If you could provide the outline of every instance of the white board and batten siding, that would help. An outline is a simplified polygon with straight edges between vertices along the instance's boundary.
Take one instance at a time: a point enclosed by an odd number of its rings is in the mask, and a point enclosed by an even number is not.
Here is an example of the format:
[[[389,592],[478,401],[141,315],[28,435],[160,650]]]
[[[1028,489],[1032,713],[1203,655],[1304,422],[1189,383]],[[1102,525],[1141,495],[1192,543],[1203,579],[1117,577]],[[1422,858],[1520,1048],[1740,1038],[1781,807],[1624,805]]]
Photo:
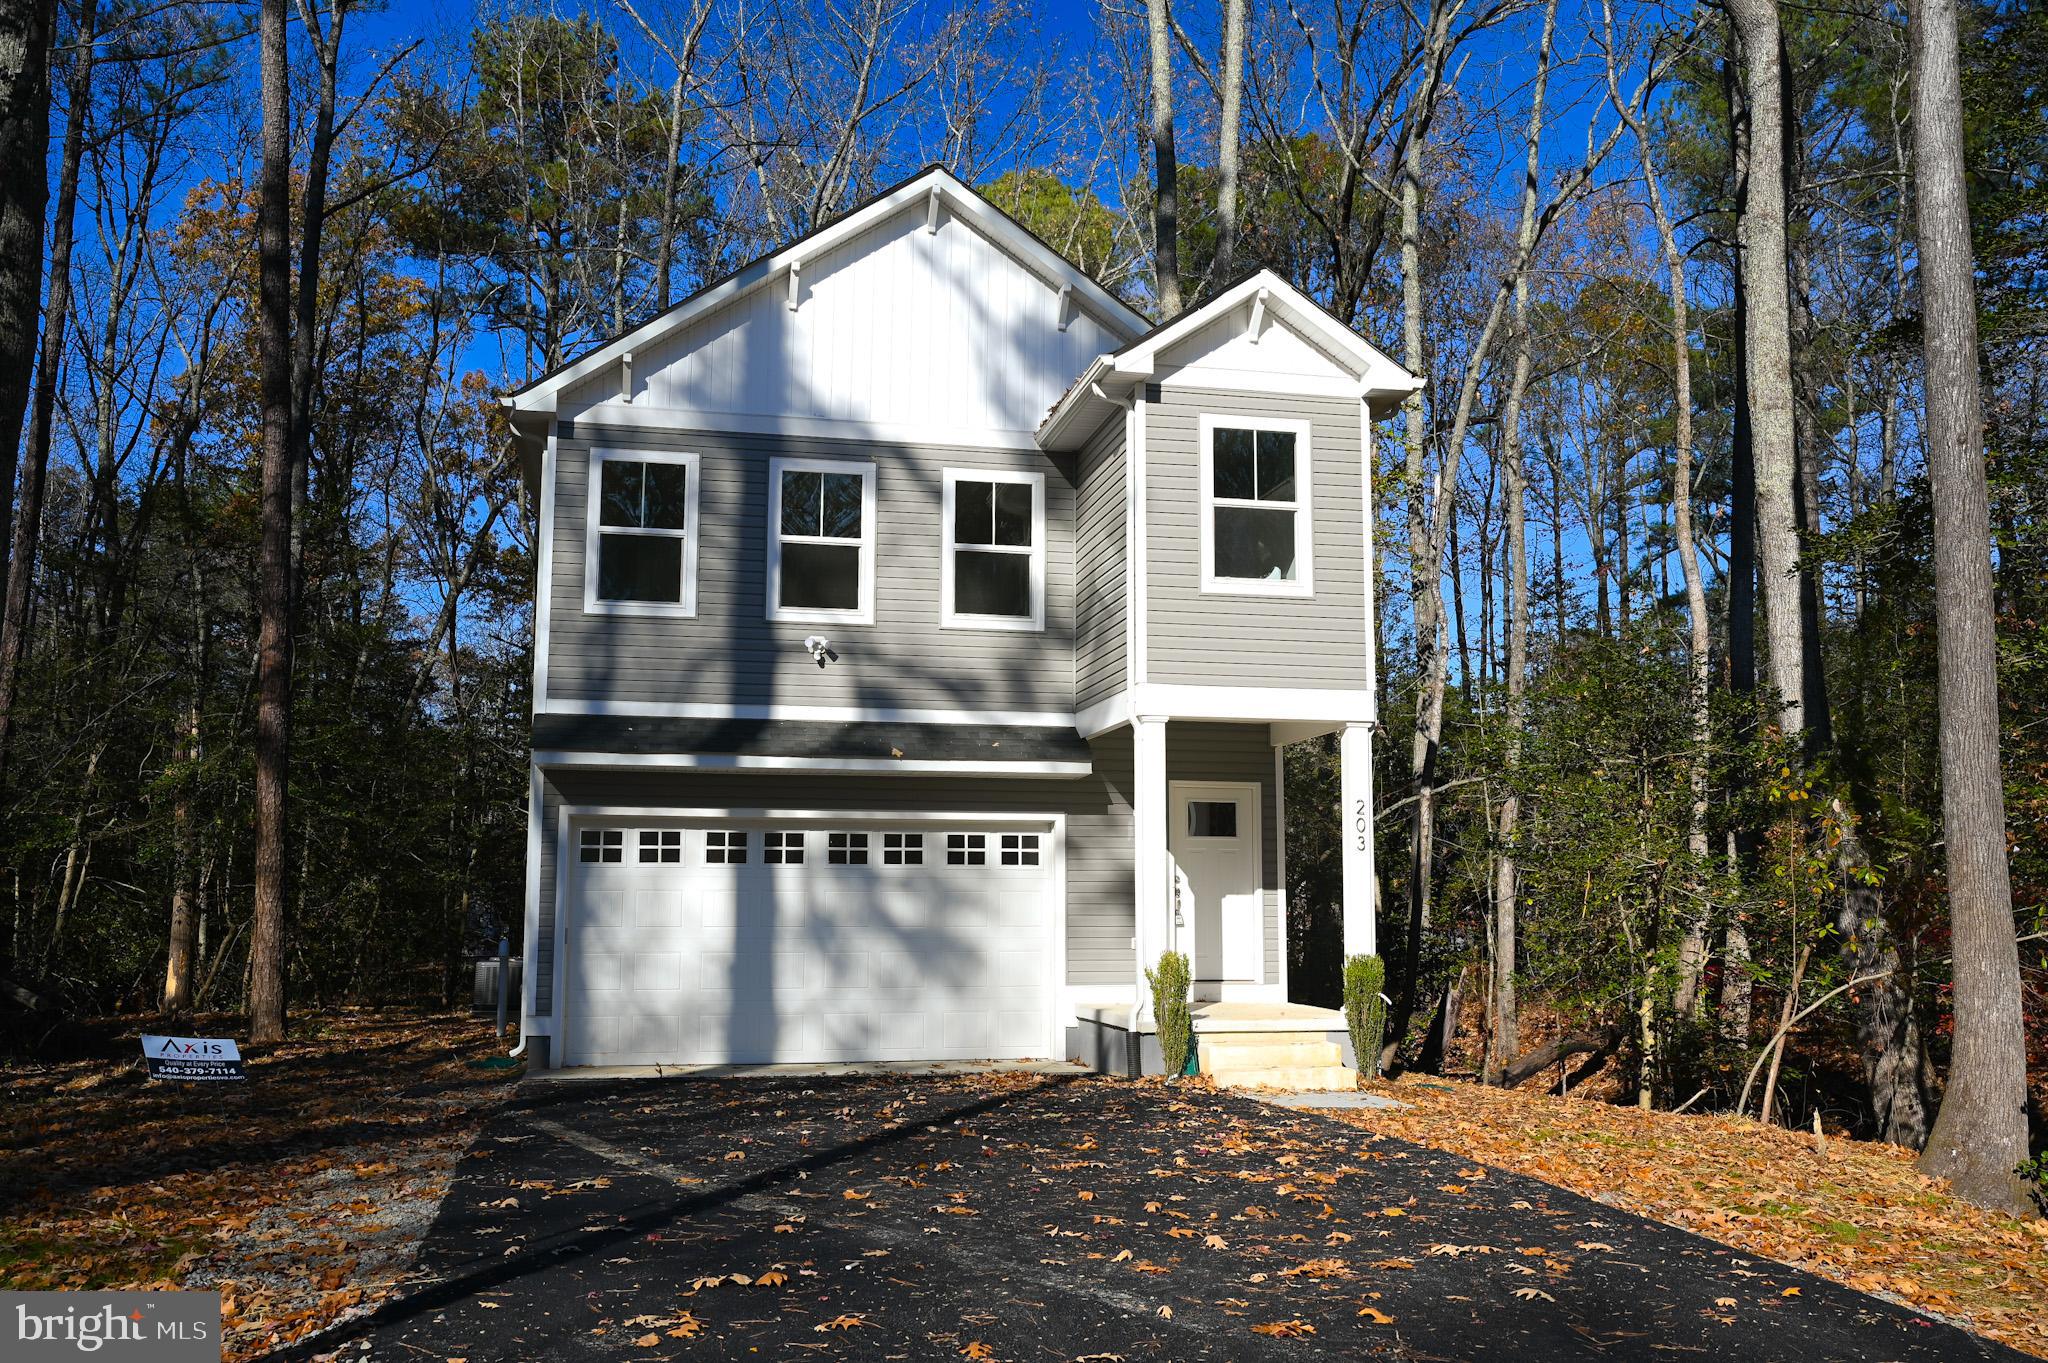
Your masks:
[[[841,422],[898,430],[910,438],[1026,444],[1052,404],[1096,355],[1118,348],[1124,340],[1069,295],[1062,330],[1060,288],[972,226],[942,211],[936,232],[928,230],[925,204],[916,204],[801,262],[796,308],[790,309],[786,278],[769,282],[633,353],[633,408],[741,419],[714,424],[744,430],[749,422]],[[564,394],[558,412],[569,420],[620,399],[620,381],[616,371],[587,378]]]

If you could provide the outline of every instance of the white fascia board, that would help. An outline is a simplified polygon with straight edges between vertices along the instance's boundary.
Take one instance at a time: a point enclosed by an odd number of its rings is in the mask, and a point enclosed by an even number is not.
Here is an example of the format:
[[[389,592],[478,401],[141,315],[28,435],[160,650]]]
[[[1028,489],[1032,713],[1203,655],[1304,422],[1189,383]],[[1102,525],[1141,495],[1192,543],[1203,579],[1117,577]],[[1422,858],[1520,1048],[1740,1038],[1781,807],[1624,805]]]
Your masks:
[[[611,770],[684,770],[714,772],[817,774],[947,775],[991,777],[1074,779],[1091,775],[1093,763],[1052,761],[923,760],[878,758],[825,758],[724,754],[641,754],[574,751],[536,751],[532,756],[536,769],[571,768]]]
[[[1181,315],[1171,324],[1117,355],[1118,364],[1128,362],[1150,368],[1156,365],[1158,355],[1235,308],[1249,305],[1263,294],[1265,309],[1280,316],[1315,343],[1353,365],[1364,391],[1405,396],[1420,384],[1408,371],[1351,329],[1343,325],[1294,286],[1270,270],[1263,270],[1199,307]]]
[[[1312,721],[1334,724],[1373,721],[1376,706],[1371,691],[1316,688],[1281,688],[1141,683],[1128,696],[1131,715],[1170,720],[1278,722]]]
[[[552,410],[561,391],[617,363],[623,353],[641,349],[748,292],[785,276],[790,270],[908,208],[927,204],[933,194],[941,195],[955,217],[969,222],[1055,288],[1070,284],[1076,296],[1112,334],[1129,337],[1142,333],[1145,320],[1094,280],[1012,222],[961,181],[942,169],[934,168],[883,196],[870,201],[827,227],[758,260],[636,328],[605,343],[546,378],[500,400],[514,411]]]
[[[655,702],[639,703],[552,697],[537,712],[553,714],[615,717],[846,723],[945,724],[1024,727],[1071,727],[1075,717],[1071,712],[1033,711],[992,711],[784,705],[731,705]]]
[[[972,429],[905,423],[890,423],[752,413],[713,412],[699,409],[655,407],[606,401],[574,412],[564,412],[561,419],[573,428],[596,426],[630,429],[651,429],[673,434],[690,432],[762,434],[889,444],[948,446],[1037,452],[1041,447],[1030,431],[990,428]]]

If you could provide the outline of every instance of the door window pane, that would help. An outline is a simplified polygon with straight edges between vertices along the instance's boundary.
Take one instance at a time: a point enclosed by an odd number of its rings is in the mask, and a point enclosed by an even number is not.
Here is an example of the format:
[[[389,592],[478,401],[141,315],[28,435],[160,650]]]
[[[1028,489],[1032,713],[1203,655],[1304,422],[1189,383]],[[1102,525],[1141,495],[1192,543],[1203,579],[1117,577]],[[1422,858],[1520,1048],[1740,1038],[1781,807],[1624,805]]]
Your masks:
[[[682,596],[682,565],[683,539],[679,536],[610,535],[599,536],[598,597],[607,600],[661,602],[679,602]]]
[[[1191,800],[1188,805],[1188,832],[1191,837],[1232,838],[1237,837],[1237,803],[1233,801],[1215,801]]]

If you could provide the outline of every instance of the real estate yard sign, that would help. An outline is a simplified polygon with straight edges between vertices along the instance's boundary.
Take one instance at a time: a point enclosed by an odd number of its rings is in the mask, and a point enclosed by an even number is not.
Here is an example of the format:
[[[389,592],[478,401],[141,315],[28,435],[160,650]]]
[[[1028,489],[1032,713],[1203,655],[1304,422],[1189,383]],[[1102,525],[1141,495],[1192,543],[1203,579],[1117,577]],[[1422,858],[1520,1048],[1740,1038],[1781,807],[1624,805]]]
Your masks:
[[[212,1080],[241,1081],[246,1079],[236,1042],[232,1039],[197,1038],[144,1035],[142,1039],[142,1047],[150,1078],[164,1080]]]

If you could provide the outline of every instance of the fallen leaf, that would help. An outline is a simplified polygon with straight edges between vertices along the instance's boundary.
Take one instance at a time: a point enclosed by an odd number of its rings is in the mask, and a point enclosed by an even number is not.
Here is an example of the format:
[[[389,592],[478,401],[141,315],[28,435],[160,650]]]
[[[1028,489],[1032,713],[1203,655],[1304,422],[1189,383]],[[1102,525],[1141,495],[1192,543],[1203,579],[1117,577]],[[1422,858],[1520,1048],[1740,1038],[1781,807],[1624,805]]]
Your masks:
[[[1300,1338],[1317,1334],[1315,1327],[1299,1318],[1253,1325],[1251,1329],[1253,1333],[1276,1338]]]
[[[633,1342],[637,1347],[645,1348],[658,1346],[661,1341],[661,1335],[651,1332],[636,1338]]]
[[[1513,1295],[1521,1300],[1541,1300],[1554,1302],[1555,1298],[1543,1290],[1533,1287],[1522,1287],[1514,1290]]]
[[[822,1333],[837,1330],[842,1331],[860,1327],[867,1327],[868,1323],[861,1314],[850,1314],[844,1313],[813,1327],[814,1332]]]
[[[1369,1305],[1360,1310],[1357,1314],[1375,1324],[1386,1325],[1394,1323],[1395,1318]]]
[[[995,1358],[994,1347],[978,1340],[968,1342],[959,1352],[968,1359],[985,1360]]]

